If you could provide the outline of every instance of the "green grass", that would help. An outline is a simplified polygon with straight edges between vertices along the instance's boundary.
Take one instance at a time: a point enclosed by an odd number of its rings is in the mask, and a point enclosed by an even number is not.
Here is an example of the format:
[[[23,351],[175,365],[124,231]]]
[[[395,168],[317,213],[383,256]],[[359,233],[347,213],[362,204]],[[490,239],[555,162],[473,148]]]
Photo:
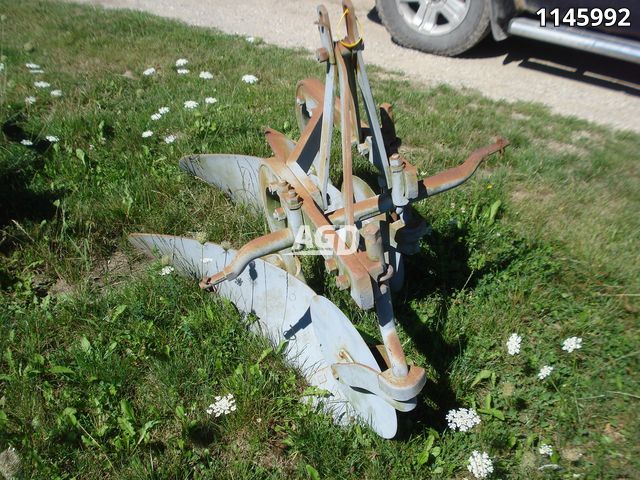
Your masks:
[[[422,88],[372,68],[372,84],[377,102],[392,101],[405,156],[429,174],[458,163],[471,151],[501,134],[513,142],[504,157],[493,157],[466,186],[422,203],[418,208],[433,226],[418,255],[409,259],[407,285],[395,300],[401,336],[410,360],[427,367],[429,379],[415,411],[400,417],[401,437],[387,442],[363,427],[340,428],[299,401],[306,385],[261,338],[253,337],[231,305],[201,292],[193,283],[174,276],[158,276],[160,265],[143,262],[127,245],[126,234],[137,231],[190,235],[237,246],[267,230],[263,221],[233,205],[219,193],[179,172],[177,158],[188,153],[225,152],[269,156],[261,129],[268,125],[297,138],[293,109],[295,82],[309,76],[322,77],[322,69],[304,53],[280,49],[136,13],[110,12],[51,2],[1,0],[3,71],[0,75],[0,121],[4,127],[0,156],[0,452],[12,445],[21,455],[23,478],[314,478],[316,470],[320,478],[464,478],[471,450],[487,451],[494,460],[496,478],[637,478],[639,474],[638,355],[640,196],[638,190],[640,137],[557,116],[537,105],[499,103],[446,87]],[[310,282],[340,306],[364,333],[376,334],[373,315],[361,312],[310,264]],[[465,434],[446,429],[446,411],[462,406],[485,407],[481,424]],[[204,412],[215,396],[232,392],[237,400],[237,412],[215,419]],[[524,336],[522,354],[508,357],[504,343],[513,331]],[[583,348],[571,354],[561,351],[562,340],[570,336],[583,337]],[[37,76],[65,93],[60,99],[31,86]],[[178,76],[173,65],[178,57],[189,58],[189,76]],[[546,382],[535,375],[545,363],[556,368]],[[27,61],[42,65],[45,75],[33,75],[23,66]],[[162,105],[172,110],[157,123],[148,118]],[[551,460],[536,453],[542,442],[554,446]],[[243,74],[256,74],[261,82],[250,87],[239,80]],[[194,112],[181,108],[186,99],[201,104]],[[49,146],[44,135],[59,135],[61,142]],[[214,80],[198,79],[201,69],[213,72]],[[150,65],[159,70],[153,77],[140,75]],[[169,133],[179,138],[169,146],[161,140]],[[37,95],[36,104],[24,106],[27,95]],[[216,105],[203,105],[207,95],[219,99]],[[28,149],[19,142],[26,137],[36,145]],[[538,468],[547,463],[559,464],[559,470]],[[156,133],[147,140],[140,136],[148,128]],[[473,384],[483,370],[488,378]]]

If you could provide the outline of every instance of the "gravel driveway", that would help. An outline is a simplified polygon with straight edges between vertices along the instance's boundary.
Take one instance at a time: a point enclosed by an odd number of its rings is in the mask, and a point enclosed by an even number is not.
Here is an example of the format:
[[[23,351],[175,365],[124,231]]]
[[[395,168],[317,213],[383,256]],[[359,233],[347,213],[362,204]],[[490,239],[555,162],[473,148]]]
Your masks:
[[[528,101],[544,103],[555,113],[570,115],[619,128],[640,132],[640,66],[519,39],[510,39],[502,43],[487,41],[475,48],[464,58],[444,58],[405,49],[394,44],[372,10],[375,0],[354,0],[354,4],[364,28],[366,49],[364,58],[367,62],[405,73],[411,79],[431,85],[441,83],[478,90],[487,97],[512,101]],[[319,46],[319,38],[314,24],[316,4],[325,3],[334,24],[338,21],[341,11],[340,0],[245,0],[241,2],[226,0],[73,0],[80,3],[99,5],[110,8],[130,8],[180,20],[196,26],[214,27],[224,32],[259,37],[268,43],[286,47],[304,47],[313,51]]]

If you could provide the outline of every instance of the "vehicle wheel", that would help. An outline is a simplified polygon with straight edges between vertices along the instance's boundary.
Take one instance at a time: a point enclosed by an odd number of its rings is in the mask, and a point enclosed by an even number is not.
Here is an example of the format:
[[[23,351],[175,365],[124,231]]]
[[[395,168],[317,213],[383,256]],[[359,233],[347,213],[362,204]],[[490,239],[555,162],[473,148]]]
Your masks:
[[[401,45],[426,52],[440,55],[453,56],[461,53],[471,48],[486,36],[490,29],[490,13],[489,0],[376,0],[377,10],[383,22],[395,41]]]

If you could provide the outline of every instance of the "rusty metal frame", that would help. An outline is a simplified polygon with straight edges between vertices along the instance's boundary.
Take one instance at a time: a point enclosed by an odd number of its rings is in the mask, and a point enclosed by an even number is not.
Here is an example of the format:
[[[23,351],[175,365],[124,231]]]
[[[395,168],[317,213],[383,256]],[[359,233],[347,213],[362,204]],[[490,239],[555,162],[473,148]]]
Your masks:
[[[335,276],[337,288],[348,290],[356,305],[363,310],[376,309],[382,342],[378,348],[386,364],[379,370],[360,363],[353,356],[355,352],[340,350],[339,361],[326,359],[336,380],[353,389],[361,389],[379,397],[400,412],[415,408],[416,398],[426,382],[424,369],[415,365],[408,365],[396,330],[391,291],[403,283],[403,255],[417,252],[419,239],[426,231],[426,222],[411,208],[411,204],[455,188],[470,178],[486,157],[505,148],[509,143],[500,137],[494,143],[473,152],[463,164],[420,180],[417,169],[398,153],[391,105],[383,104],[378,112],[371,92],[362,54],[364,43],[359,33],[354,9],[350,0],[344,0],[342,4],[347,36],[335,42],[326,8],[319,5],[317,22],[321,45],[315,54],[318,61],[327,65],[324,85],[316,79],[301,80],[296,87],[296,113],[301,130],[301,137],[295,141],[272,129],[265,130],[265,136],[274,153],[272,157],[253,161],[248,157],[228,157],[239,165],[245,165],[251,177],[251,191],[238,194],[242,198],[249,197],[265,214],[271,233],[255,239],[240,248],[222,270],[203,279],[200,287],[214,292],[218,284],[238,278],[252,262],[280,254],[279,267],[302,279],[296,255],[303,254],[303,245],[296,243],[296,234],[302,226],[316,232],[321,230],[332,250],[323,254],[328,275]],[[353,174],[353,149],[367,157],[378,173],[379,194]],[[342,187],[339,191],[330,181],[331,149],[334,128],[339,128],[341,139]],[[194,159],[188,158],[184,165],[197,176]],[[362,121],[358,101],[360,93],[367,122]],[[347,226],[360,232],[355,237],[344,234]],[[315,301],[309,308],[321,312],[323,305]],[[345,254],[349,246],[356,247],[354,252]],[[225,183],[210,182],[225,188]]]
[[[465,182],[488,155],[504,149],[508,143],[503,139],[476,151],[461,165],[419,181],[416,168],[397,153],[388,156],[384,146],[395,139],[384,140],[366,75],[362,53],[364,44],[358,33],[354,8],[349,0],[342,1],[348,35],[342,40],[333,42],[328,14],[324,6],[318,7],[318,25],[322,46],[317,52],[316,58],[327,65],[325,89],[321,93],[316,82],[307,81],[298,85],[298,105],[306,105],[310,116],[295,147],[285,136],[272,130],[265,132],[276,156],[264,162],[279,181],[270,187],[278,194],[282,207],[280,212],[265,212],[286,217],[286,227],[252,241],[239,250],[233,262],[221,272],[204,280],[204,288],[236,277],[252,260],[294,246],[295,229],[304,223],[314,229],[352,225],[382,214],[400,216],[409,204],[451,189]],[[390,250],[382,244],[381,229],[399,221],[390,219],[361,226],[366,248],[346,256],[338,253],[346,248],[337,228],[326,235],[333,236],[334,254],[325,259],[331,265],[338,265],[328,273],[336,274],[339,287],[349,288],[353,299],[360,308],[369,309],[375,306],[389,369],[375,376],[381,389],[393,400],[406,401],[416,396],[425,383],[424,370],[416,366],[408,367],[396,331],[389,282],[394,272],[381,253]],[[365,140],[356,105],[357,92],[354,78],[357,78],[363,97],[371,135],[367,140],[371,147],[360,149],[370,153],[372,163],[378,168],[383,193],[355,203],[353,192],[352,151],[353,136],[361,145]],[[323,212],[327,207],[327,191],[331,137],[334,120],[334,87],[336,66],[340,93],[338,110],[341,135],[343,184],[343,207],[327,215]],[[370,369],[346,362],[335,366],[336,375],[348,378],[352,387],[370,387],[376,383],[369,377],[374,374]],[[321,182],[320,188],[310,180],[309,171],[315,162]],[[397,225],[387,237],[399,238]]]

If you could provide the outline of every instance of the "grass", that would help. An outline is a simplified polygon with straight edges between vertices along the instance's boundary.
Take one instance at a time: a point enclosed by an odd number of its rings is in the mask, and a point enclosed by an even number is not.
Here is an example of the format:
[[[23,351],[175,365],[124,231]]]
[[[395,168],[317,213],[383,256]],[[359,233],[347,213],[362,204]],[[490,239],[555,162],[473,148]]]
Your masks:
[[[297,79],[322,75],[322,69],[303,52],[285,50],[137,13],[111,12],[52,2],[0,0],[3,16],[0,120],[4,134],[0,148],[0,452],[13,445],[22,459],[22,478],[464,478],[471,450],[487,451],[494,461],[496,478],[637,478],[639,473],[638,358],[640,196],[638,192],[640,136],[557,116],[537,105],[500,103],[447,87],[421,88],[375,68],[370,74],[377,101],[393,101],[403,154],[429,175],[454,164],[499,133],[513,142],[505,156],[492,158],[470,184],[417,206],[433,228],[409,263],[406,288],[395,298],[401,336],[410,360],[427,367],[429,378],[416,411],[400,416],[400,438],[385,442],[364,427],[340,428],[299,401],[306,385],[262,339],[252,336],[232,306],[176,276],[158,276],[161,265],[144,263],[127,245],[126,234],[137,231],[187,235],[238,245],[266,231],[264,221],[233,205],[218,192],[183,175],[176,166],[179,156],[196,152],[229,152],[268,156],[261,128],[268,125],[297,138],[292,97]],[[376,334],[373,316],[361,312],[310,264],[310,282],[339,305],[365,334]],[[479,408],[483,422],[468,433],[446,429],[446,411],[462,406]],[[213,419],[204,412],[215,396],[233,392],[239,409],[230,415]],[[513,331],[524,336],[521,355],[507,356],[505,342]],[[561,351],[562,340],[572,335],[583,338],[583,348],[571,354]],[[57,99],[31,85],[41,77],[65,93]],[[190,75],[178,77],[173,64],[180,57],[189,58]],[[535,374],[546,364],[555,366],[548,381],[539,381]],[[45,75],[33,75],[23,66],[27,61],[42,65]],[[172,110],[158,122],[149,118],[162,105]],[[258,85],[246,85],[239,80],[246,73],[260,77]],[[554,446],[551,459],[537,454],[542,443]],[[193,112],[181,107],[186,99],[201,103]],[[213,72],[213,80],[198,79],[201,69]],[[59,135],[60,143],[49,144],[44,135]],[[153,65],[158,74],[146,78],[142,72]],[[168,133],[178,137],[172,145],[161,141]],[[34,105],[24,105],[28,94],[38,97]],[[215,105],[203,104],[208,95],[219,99]],[[155,131],[150,139],[140,137],[147,128]]]

